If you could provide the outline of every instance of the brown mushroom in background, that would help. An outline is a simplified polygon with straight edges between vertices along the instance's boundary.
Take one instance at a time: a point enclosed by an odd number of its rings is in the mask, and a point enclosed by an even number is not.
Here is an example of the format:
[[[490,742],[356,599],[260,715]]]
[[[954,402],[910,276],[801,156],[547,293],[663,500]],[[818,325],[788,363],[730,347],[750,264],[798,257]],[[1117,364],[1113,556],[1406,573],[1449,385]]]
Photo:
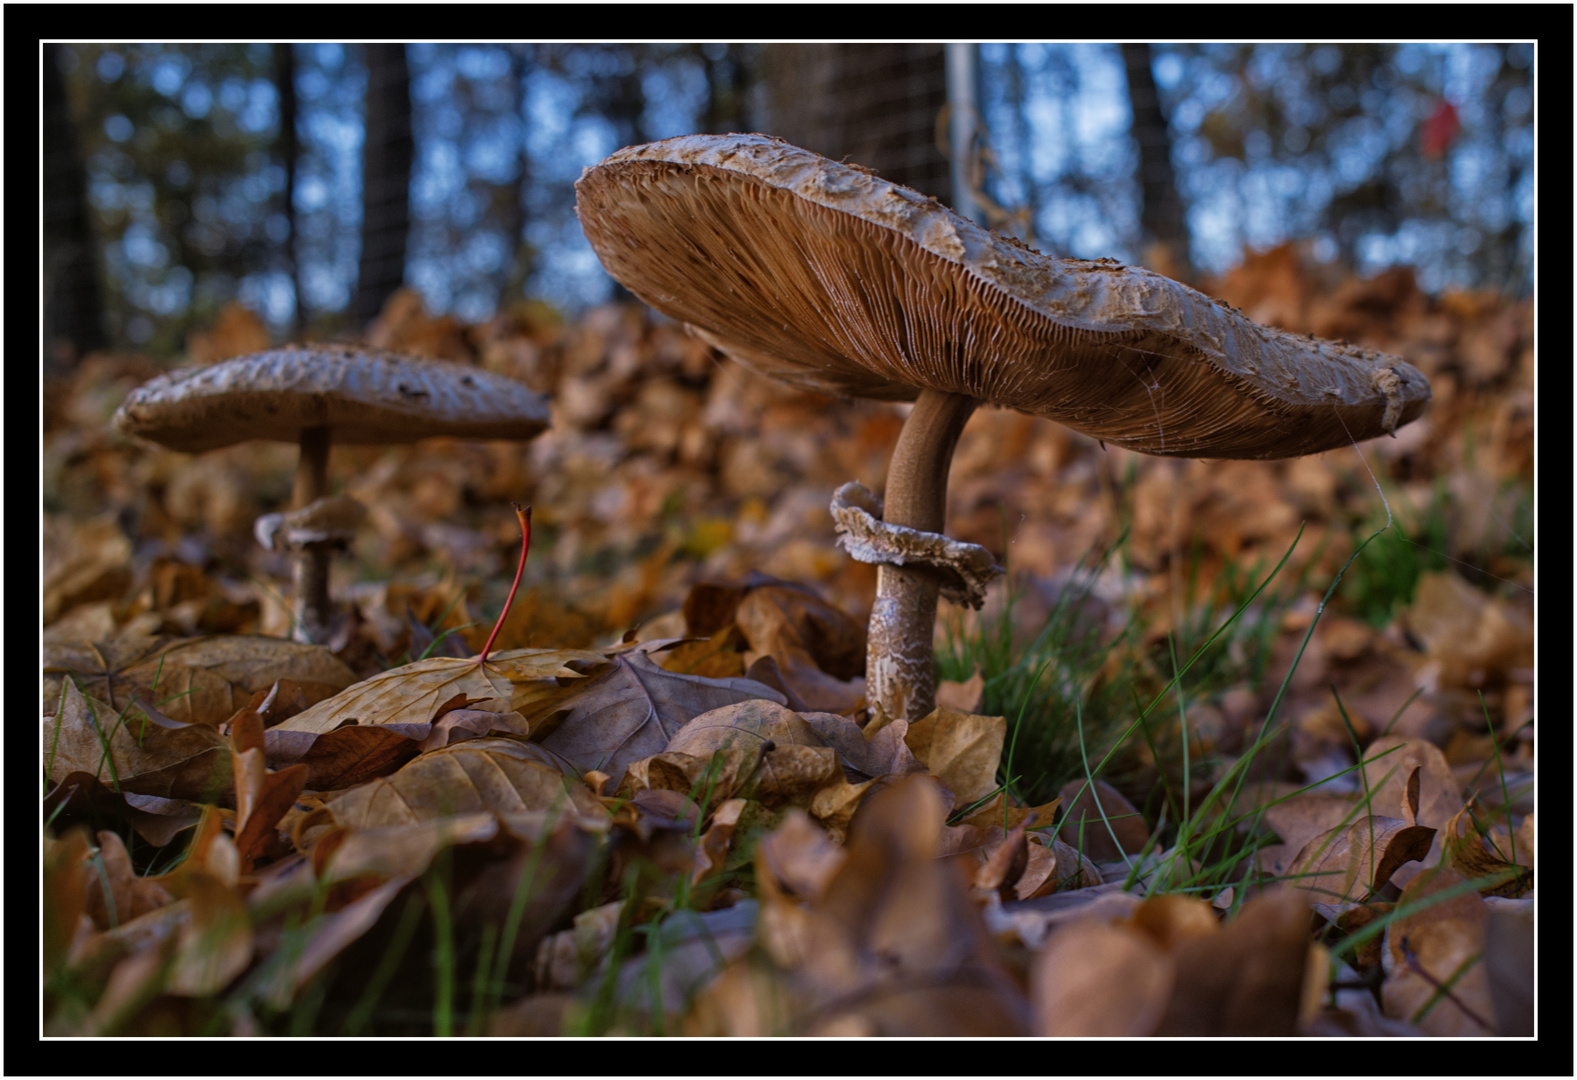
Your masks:
[[[869,637],[866,696],[894,716],[915,719],[934,709],[933,633],[937,594],[945,580],[965,602],[980,602],[959,561],[979,567],[981,556],[942,536],[948,466],[959,435],[976,405],[986,402],[1057,420],[1085,434],[1144,453],[1205,458],[1281,458],[1313,453],[1386,433],[1418,416],[1431,395],[1425,376],[1399,358],[1260,326],[1221,302],[1152,272],[1114,262],[1054,259],[978,226],[914,191],[763,135],[695,135],[624,149],[582,173],[576,208],[588,240],[611,275],[658,311],[692,325],[702,338],[749,366],[802,388],[847,396],[916,401],[893,454],[883,506],[863,491],[841,488],[833,510],[856,558],[880,563]]]
[[[234,358],[210,366],[170,371],[134,390],[113,416],[121,432],[183,452],[198,453],[258,438],[297,442],[300,448],[292,512],[260,517],[256,533],[265,546],[281,545],[297,552],[295,639],[323,643],[333,623],[327,576],[333,551],[345,547],[366,510],[347,497],[330,495],[326,473],[331,443],[380,445],[411,442],[435,436],[526,441],[543,431],[550,421],[547,400],[517,382],[476,368],[354,346],[326,345],[278,349]]]

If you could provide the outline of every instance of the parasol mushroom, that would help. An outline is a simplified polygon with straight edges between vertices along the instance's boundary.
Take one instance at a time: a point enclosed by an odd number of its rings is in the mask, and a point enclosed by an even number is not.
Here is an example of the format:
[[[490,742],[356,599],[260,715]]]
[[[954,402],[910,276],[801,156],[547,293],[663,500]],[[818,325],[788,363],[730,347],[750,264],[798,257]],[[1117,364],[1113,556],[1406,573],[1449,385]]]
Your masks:
[[[939,588],[976,605],[983,593],[981,550],[943,538],[947,473],[956,441],[973,410],[983,401],[1052,419],[1107,442],[1150,454],[1211,458],[1281,458],[1313,453],[1392,431],[1418,416],[1431,394],[1425,376],[1397,357],[1260,326],[1223,303],[1153,272],[1112,261],[1054,259],[957,216],[933,199],[765,135],[695,135],[624,149],[585,171],[577,184],[577,210],[585,233],[608,272],[640,298],[746,365],[799,387],[840,395],[915,402],[894,450],[883,503],[846,485],[833,503],[842,539],[856,557],[880,563],[868,645],[867,694],[890,715],[915,719],[934,708],[932,637]]]
[[[366,511],[345,496],[329,496],[327,466],[331,443],[394,445],[436,436],[529,441],[549,425],[548,401],[512,379],[471,367],[356,346],[318,345],[280,349],[236,357],[208,366],[168,371],[133,391],[117,411],[113,422],[122,433],[185,452],[198,453],[254,439],[293,441],[300,447],[294,494],[295,511],[259,518],[257,536],[265,546],[285,546],[296,552],[297,640],[323,642],[328,635],[332,612],[327,586],[331,554],[347,542]]]

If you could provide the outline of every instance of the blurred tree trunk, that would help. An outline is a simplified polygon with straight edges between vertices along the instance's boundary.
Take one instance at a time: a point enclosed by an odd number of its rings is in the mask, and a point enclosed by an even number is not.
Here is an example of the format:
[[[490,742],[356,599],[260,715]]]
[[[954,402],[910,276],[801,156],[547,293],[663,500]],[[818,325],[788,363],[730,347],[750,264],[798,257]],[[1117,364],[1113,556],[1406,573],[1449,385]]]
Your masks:
[[[87,178],[59,66],[60,44],[44,43],[42,59],[43,157],[42,165],[43,271],[45,350],[43,359],[46,370],[68,367],[81,353],[107,346],[98,254],[87,201]]]
[[[745,45],[708,43],[697,47],[702,61],[707,89],[707,97],[702,119],[704,132],[716,134],[741,133],[751,130],[745,117],[750,77],[750,66],[747,51],[750,47]]]
[[[503,268],[499,300],[500,309],[524,295],[524,286],[534,268],[534,252],[524,237],[525,220],[524,201],[530,177],[530,162],[525,143],[530,122],[527,110],[526,79],[529,73],[529,44],[509,45],[510,65],[510,82],[514,115],[519,121],[520,140],[517,146],[511,148],[516,174],[494,192],[500,229],[507,238],[510,255]]]
[[[284,269],[290,280],[293,302],[293,312],[286,336],[295,339],[305,321],[304,300],[301,290],[296,246],[297,222],[294,198],[299,154],[299,146],[296,126],[298,110],[295,88],[296,65],[293,43],[277,43],[273,45],[274,80],[279,100],[279,131],[277,151],[285,176],[282,197],[283,211],[287,225],[287,235],[281,247]]]
[[[363,200],[362,247],[354,316],[363,327],[376,318],[386,300],[404,281],[407,244],[410,225],[409,192],[414,155],[409,71],[404,44],[370,44],[366,46],[368,77],[363,165]]]
[[[937,138],[937,118],[946,101],[945,50],[942,44],[869,43],[821,44],[775,44],[762,46],[762,73],[766,86],[767,132],[823,156],[874,168],[884,179],[907,185],[949,204],[953,202],[949,166]]]
[[[1189,278],[1193,277],[1189,249],[1189,237],[1183,205],[1177,188],[1171,155],[1172,148],[1168,122],[1162,108],[1154,80],[1150,44],[1121,44],[1121,50],[1127,75],[1132,114],[1132,131],[1140,151],[1139,174],[1141,193],[1141,228],[1146,247],[1158,246],[1162,249],[1159,255],[1147,253],[1147,262],[1159,263],[1151,268],[1174,277]]]

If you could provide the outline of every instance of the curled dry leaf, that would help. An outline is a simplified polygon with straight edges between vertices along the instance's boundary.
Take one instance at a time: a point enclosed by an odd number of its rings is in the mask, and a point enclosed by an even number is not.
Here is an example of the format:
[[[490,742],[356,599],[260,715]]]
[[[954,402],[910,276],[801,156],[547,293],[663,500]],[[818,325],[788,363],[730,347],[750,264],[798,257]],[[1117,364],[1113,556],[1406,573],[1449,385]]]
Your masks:
[[[1445,862],[1465,878],[1472,879],[1487,878],[1491,879],[1479,888],[1482,896],[1521,897],[1533,888],[1533,873],[1530,867],[1509,861],[1496,851],[1488,837],[1483,835],[1473,814],[1475,802],[1471,801],[1446,825],[1444,836]]]
[[[1293,861],[1288,876],[1290,885],[1306,891],[1316,910],[1332,921],[1373,896],[1405,863],[1424,860],[1428,855],[1437,830],[1413,823],[1418,805],[1419,769],[1414,769],[1405,788],[1404,820],[1365,815],[1348,824],[1337,827],[1309,841]]]
[[[578,986],[606,957],[615,941],[620,920],[627,902],[621,899],[579,913],[574,918],[572,928],[545,937],[539,945],[535,965],[537,984],[540,988],[569,990]]]
[[[77,642],[44,646],[43,692],[46,712],[52,712],[59,698],[61,682],[69,672],[77,676],[85,692],[120,708],[139,690],[174,721],[217,726],[247,704],[255,693],[267,690],[282,680],[290,680],[301,697],[316,703],[355,683],[355,674],[326,648],[257,635],[217,635],[192,639],[130,638],[98,643]]]
[[[1364,783],[1371,796],[1368,810],[1378,816],[1409,820],[1409,800],[1408,787],[1415,769],[1419,770],[1417,808],[1411,823],[1436,829],[1437,834],[1427,856],[1420,860],[1421,865],[1431,866],[1438,863],[1443,849],[1444,828],[1463,806],[1463,785],[1457,780],[1439,747],[1419,737],[1388,735],[1377,739],[1365,749],[1363,757]],[[1395,880],[1398,885],[1405,885],[1419,868],[1407,866],[1400,870]]]

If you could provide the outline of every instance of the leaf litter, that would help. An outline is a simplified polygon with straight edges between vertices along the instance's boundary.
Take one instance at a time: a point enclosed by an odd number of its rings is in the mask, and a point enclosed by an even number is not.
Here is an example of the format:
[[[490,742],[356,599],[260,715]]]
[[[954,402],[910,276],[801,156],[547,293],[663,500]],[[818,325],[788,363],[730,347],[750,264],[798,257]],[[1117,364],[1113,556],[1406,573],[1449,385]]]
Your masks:
[[[1335,614],[1305,595],[1265,623],[1265,682],[1198,691],[1181,723],[1097,775],[1055,776],[1034,805],[1021,782],[1026,753],[980,662],[940,683],[938,712],[911,724],[867,712],[862,676],[872,569],[835,555],[824,493],[853,477],[879,485],[900,417],[892,405],[834,402],[761,380],[635,308],[611,306],[556,328],[521,310],[474,329],[431,318],[406,294],[371,331],[396,344],[509,373],[556,397],[563,423],[527,448],[453,442],[335,452],[340,489],[373,508],[355,558],[378,581],[333,583],[350,619],[330,647],[290,643],[285,565],[248,542],[252,518],[284,507],[292,455],[257,446],[193,458],[125,444],[83,402],[124,391],[156,370],[136,357],[93,356],[47,394],[43,684],[45,1032],[58,1035],[284,1031],[311,1001],[322,1033],[1005,1035],[1529,1034],[1532,1030],[1533,822],[1531,543],[1517,491],[1532,489],[1532,308],[1486,294],[1424,299],[1406,278],[1332,284],[1279,247],[1212,285],[1217,295],[1301,331],[1354,338],[1417,358],[1437,391],[1425,419],[1364,449],[1407,535],[1426,538],[1440,506],[1446,558],[1393,596],[1355,566]],[[987,409],[961,437],[950,486],[950,533],[1011,554],[1017,600],[953,618],[949,633],[983,635],[996,619],[1023,650],[1071,580],[1066,567],[1118,531],[1118,492],[1130,499],[1127,577],[1103,576],[1082,611],[1099,623],[1136,619],[1150,648],[1188,635],[1177,568],[1187,565],[1199,598],[1252,559],[1284,553],[1301,526],[1288,577],[1328,582],[1354,548],[1374,500],[1364,463],[1338,453],[1288,462],[1199,464],[1103,450],[1053,425]],[[540,547],[486,662],[476,662],[513,564],[511,500],[530,496]],[[1177,816],[1225,779],[1238,795],[1206,808],[1205,838],[1185,847]],[[216,360],[257,335],[234,310],[200,344]],[[1189,773],[1179,773],[1170,738],[1190,741]]]

